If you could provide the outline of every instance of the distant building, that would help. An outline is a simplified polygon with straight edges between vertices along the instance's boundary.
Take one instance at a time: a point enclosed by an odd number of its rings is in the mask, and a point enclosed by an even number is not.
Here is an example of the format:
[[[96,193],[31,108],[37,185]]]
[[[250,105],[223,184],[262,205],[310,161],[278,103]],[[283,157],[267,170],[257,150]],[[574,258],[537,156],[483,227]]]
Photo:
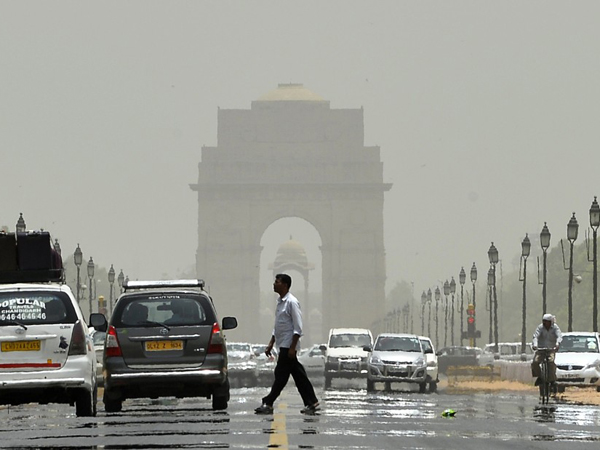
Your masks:
[[[331,109],[329,102],[299,84],[280,84],[278,88],[253,101],[249,110],[218,109],[218,135],[216,147],[203,147],[197,183],[189,186],[198,193],[198,246],[196,258],[198,276],[206,280],[221,315],[236,315],[240,321],[239,331],[249,340],[264,339],[265,330],[258,330],[260,289],[259,285],[261,238],[267,227],[281,218],[296,217],[306,220],[315,227],[322,241],[323,329],[338,326],[368,326],[385,311],[385,253],[383,239],[383,212],[384,194],[392,185],[383,182],[383,168],[379,147],[364,147],[363,109]]]

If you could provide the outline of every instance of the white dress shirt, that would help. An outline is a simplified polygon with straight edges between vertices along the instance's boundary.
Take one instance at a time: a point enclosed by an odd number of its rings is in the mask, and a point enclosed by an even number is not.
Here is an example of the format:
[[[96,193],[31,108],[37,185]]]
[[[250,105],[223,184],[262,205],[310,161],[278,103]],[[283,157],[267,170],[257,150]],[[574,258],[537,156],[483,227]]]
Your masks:
[[[273,333],[276,343],[279,348],[290,348],[294,334],[302,336],[302,316],[299,302],[295,296],[288,292],[283,298],[279,297],[277,301],[275,316],[275,323]],[[295,349],[298,353],[300,349],[300,341],[298,341]]]

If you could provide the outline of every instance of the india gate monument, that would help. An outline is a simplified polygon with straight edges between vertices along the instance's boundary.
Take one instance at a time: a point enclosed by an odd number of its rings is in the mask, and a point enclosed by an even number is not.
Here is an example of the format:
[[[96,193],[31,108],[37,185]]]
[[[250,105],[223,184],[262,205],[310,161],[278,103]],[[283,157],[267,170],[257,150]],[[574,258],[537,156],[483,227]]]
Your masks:
[[[321,238],[322,268],[322,325],[325,335],[331,327],[368,327],[384,314],[386,273],[383,228],[384,193],[392,187],[383,181],[383,167],[378,146],[364,146],[363,109],[332,109],[329,102],[300,84],[280,84],[277,88],[252,101],[250,109],[218,109],[217,146],[203,147],[197,183],[189,185],[198,194],[198,245],[196,257],[197,276],[205,281],[221,317],[232,315],[238,318],[239,326],[236,335],[255,342],[265,341],[269,330],[259,330],[260,270],[261,252],[261,238],[270,225],[282,218],[302,218],[314,227]],[[303,281],[294,277],[292,291],[303,305]],[[271,285],[262,287],[263,291],[270,289]]]

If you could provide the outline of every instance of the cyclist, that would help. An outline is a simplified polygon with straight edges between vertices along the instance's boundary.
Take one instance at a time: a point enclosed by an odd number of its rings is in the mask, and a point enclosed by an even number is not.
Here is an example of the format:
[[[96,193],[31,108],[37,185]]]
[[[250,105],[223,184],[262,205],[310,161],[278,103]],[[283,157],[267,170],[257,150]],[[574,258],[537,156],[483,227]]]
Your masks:
[[[562,340],[562,334],[560,328],[555,323],[555,317],[551,314],[544,314],[542,321],[533,334],[532,347],[536,354],[531,364],[532,376],[537,378],[535,384],[537,387],[541,382],[540,378],[541,374],[540,364],[544,356],[543,353],[535,351],[539,348],[546,348],[553,349],[549,354],[549,382],[553,384],[556,380],[556,366],[554,362],[555,353],[558,349]]]

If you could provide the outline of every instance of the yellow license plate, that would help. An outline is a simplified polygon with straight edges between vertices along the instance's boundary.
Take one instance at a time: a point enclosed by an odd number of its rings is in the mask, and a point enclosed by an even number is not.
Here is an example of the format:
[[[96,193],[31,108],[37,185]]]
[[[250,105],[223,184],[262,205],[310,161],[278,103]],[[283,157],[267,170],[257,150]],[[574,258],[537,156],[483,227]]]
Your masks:
[[[145,347],[146,351],[162,351],[179,350],[183,350],[183,340],[165,340],[163,341],[145,341]]]
[[[35,341],[27,341],[5,342],[1,342],[1,352],[22,351],[41,351],[41,341],[37,340]]]

